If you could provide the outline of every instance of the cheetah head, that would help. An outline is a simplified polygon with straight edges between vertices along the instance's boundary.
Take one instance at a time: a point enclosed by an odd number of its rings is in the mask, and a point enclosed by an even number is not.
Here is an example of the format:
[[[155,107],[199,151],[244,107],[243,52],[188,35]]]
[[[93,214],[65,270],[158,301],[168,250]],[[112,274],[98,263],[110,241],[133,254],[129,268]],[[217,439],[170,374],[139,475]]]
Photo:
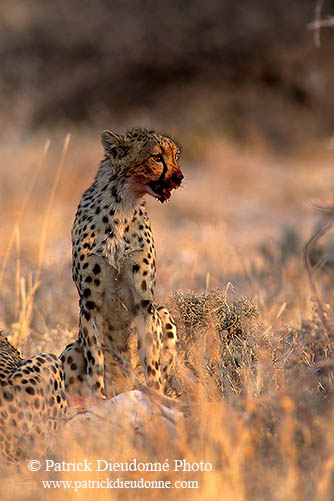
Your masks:
[[[102,144],[114,167],[119,175],[126,179],[126,190],[133,195],[140,197],[147,193],[157,199],[162,203],[170,199],[173,190],[179,188],[184,177],[178,165],[178,160],[180,153],[179,147],[169,138],[158,133],[144,129],[132,129],[122,136],[109,131],[102,132]]]

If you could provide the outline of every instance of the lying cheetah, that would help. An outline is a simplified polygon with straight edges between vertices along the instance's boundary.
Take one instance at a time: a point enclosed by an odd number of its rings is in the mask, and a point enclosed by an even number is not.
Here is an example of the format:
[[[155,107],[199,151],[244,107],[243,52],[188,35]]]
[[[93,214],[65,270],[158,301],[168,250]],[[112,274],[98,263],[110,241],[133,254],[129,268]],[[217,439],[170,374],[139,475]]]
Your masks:
[[[162,202],[170,199],[172,190],[180,187],[183,177],[177,162],[180,152],[179,148],[170,138],[146,129],[134,129],[121,136],[109,131],[102,132],[102,139],[105,155],[93,183],[84,193],[78,208],[72,230],[73,258],[72,273],[80,298],[80,315],[78,340],[67,347],[61,356],[64,366],[66,390],[84,396],[95,395],[101,398],[110,397],[120,391],[119,382],[120,373],[129,360],[129,337],[133,326],[137,334],[139,358],[144,369],[147,385],[162,392],[161,365],[163,373],[173,361],[175,355],[176,331],[174,322],[166,309],[157,307],[154,302],[155,272],[155,251],[149,219],[146,212],[143,196],[149,194]]]
[[[18,352],[8,341],[0,331],[0,448],[8,459],[21,459],[28,456],[33,457],[39,452],[46,450],[50,443],[50,432],[54,433],[58,428],[60,423],[65,417],[67,410],[67,403],[64,385],[64,375],[61,362],[54,354],[43,353],[24,361]]]

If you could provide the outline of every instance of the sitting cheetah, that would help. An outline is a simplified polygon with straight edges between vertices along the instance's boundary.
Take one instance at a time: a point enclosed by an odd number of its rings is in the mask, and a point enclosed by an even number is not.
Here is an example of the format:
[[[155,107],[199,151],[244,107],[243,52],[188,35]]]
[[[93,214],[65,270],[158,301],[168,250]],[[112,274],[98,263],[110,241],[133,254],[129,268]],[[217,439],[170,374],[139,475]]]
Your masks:
[[[102,132],[102,142],[105,154],[93,183],[84,193],[78,208],[72,230],[73,258],[72,274],[80,297],[79,339],[67,347],[61,356],[64,365],[66,390],[84,396],[95,395],[101,398],[114,396],[121,388],[115,384],[122,367],[129,361],[129,338],[133,327],[137,334],[139,358],[144,369],[147,385],[162,392],[161,366],[164,373],[175,357],[176,330],[174,322],[166,309],[155,305],[154,300],[155,274],[155,251],[149,219],[146,212],[143,197],[147,193],[163,202],[170,199],[172,190],[180,187],[183,177],[177,162],[180,152],[179,148],[170,138],[146,129],[134,129],[121,136],[109,131]]]
[[[64,385],[64,374],[60,360],[53,354],[42,353],[27,360],[23,360],[18,352],[8,341],[0,331],[0,448],[8,459],[21,459],[28,456],[33,457],[39,452],[44,451],[48,448],[50,441],[50,433],[58,429],[60,421],[65,418],[67,410],[67,403]]]

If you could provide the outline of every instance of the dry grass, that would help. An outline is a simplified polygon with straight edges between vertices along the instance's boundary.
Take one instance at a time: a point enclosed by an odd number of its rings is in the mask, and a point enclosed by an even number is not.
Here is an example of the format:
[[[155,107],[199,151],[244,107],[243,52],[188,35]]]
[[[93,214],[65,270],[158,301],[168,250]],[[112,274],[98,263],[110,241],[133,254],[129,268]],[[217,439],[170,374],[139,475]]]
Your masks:
[[[240,151],[232,145],[219,141],[209,143],[200,165],[188,165],[184,159],[185,188],[176,192],[170,204],[161,206],[153,200],[148,200],[158,255],[158,297],[173,310],[179,327],[180,343],[176,368],[169,381],[171,394],[176,395],[186,418],[170,429],[158,416],[140,431],[118,424],[88,423],[85,430],[66,428],[47,457],[60,461],[73,461],[103,459],[129,463],[133,460],[163,463],[167,457],[172,470],[164,473],[121,472],[29,472],[27,465],[0,465],[2,476],[1,499],[161,499],[171,495],[168,489],[64,489],[42,489],[41,481],[50,479],[79,481],[111,479],[198,480],[200,488],[173,490],[172,494],[183,499],[262,500],[303,500],[330,501],[334,489],[333,420],[333,339],[327,336],[312,298],[302,256],[302,246],[314,230],[317,216],[310,202],[331,203],[332,161],[325,155],[296,155],[294,160],[275,159],[260,149],[255,152]],[[94,175],[101,154],[96,135],[73,135],[70,143],[55,135],[49,145],[46,138],[30,138],[23,144],[3,144],[0,192],[1,225],[0,230],[0,325],[26,356],[42,351],[60,352],[76,335],[78,309],[76,292],[71,280],[70,263],[70,227],[80,195]],[[333,263],[329,234],[314,246],[311,256],[312,265],[326,258],[313,274],[324,306],[333,303]],[[173,472],[173,460],[184,458],[190,463],[211,462],[212,472]],[[332,326],[332,309],[325,306],[327,322]]]

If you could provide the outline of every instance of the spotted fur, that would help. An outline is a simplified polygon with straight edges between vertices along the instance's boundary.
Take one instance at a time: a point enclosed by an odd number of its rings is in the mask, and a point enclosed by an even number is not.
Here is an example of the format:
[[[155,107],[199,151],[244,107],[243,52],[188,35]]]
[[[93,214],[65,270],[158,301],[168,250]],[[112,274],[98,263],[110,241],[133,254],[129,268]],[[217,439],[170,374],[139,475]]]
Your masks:
[[[8,459],[20,459],[28,457],[38,457],[39,452],[45,452],[50,444],[50,438],[59,427],[66,415],[67,409],[67,403],[64,384],[64,375],[61,362],[54,354],[42,353],[27,360],[23,359],[19,353],[0,332],[0,447]]]
[[[93,394],[103,398],[111,396],[120,391],[120,379],[124,379],[125,367],[129,361],[129,337],[134,328],[137,334],[139,358],[144,369],[147,385],[162,392],[162,368],[165,373],[175,357],[176,328],[166,308],[157,308],[154,302],[154,293],[156,268],[154,244],[149,219],[147,215],[143,195],[148,194],[163,202],[170,198],[172,190],[180,186],[183,176],[178,164],[179,148],[170,138],[146,129],[134,129],[122,136],[106,130],[102,135],[102,144],[106,153],[93,183],[84,193],[78,208],[72,230],[73,257],[72,264],[73,278],[80,297],[80,311],[79,334],[77,341],[68,346],[61,356],[64,366],[66,388],[73,393],[78,393],[84,396]]]

